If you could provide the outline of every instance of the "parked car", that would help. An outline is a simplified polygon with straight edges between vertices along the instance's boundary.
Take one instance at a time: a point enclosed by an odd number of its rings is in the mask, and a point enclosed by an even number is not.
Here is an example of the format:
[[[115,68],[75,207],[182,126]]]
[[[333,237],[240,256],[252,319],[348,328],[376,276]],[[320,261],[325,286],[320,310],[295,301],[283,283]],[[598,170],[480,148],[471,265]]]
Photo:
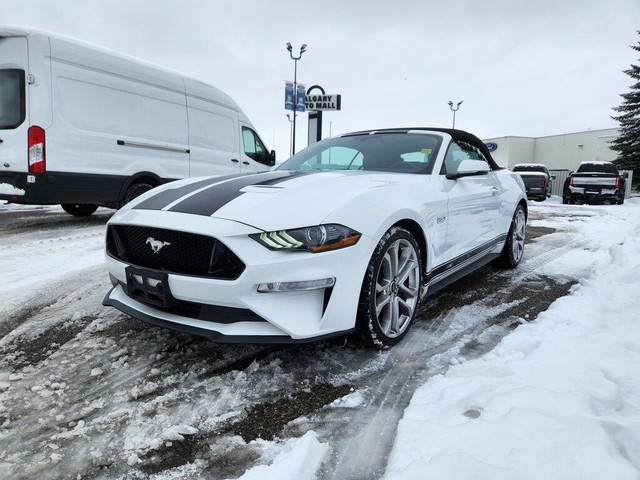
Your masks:
[[[152,324],[201,335],[218,342],[283,343],[310,341],[355,332],[368,344],[383,349],[398,343],[410,330],[420,299],[493,260],[509,268],[517,266],[523,255],[527,213],[525,189],[519,176],[497,166],[482,141],[467,132],[448,129],[388,129],[347,134],[318,142],[292,157],[272,172],[241,176],[231,175],[172,182],[145,194],[118,211],[108,223],[106,235],[106,260],[113,288],[106,296],[103,303]]]
[[[139,60],[51,33],[25,27],[0,27],[0,199],[19,204],[61,204],[65,211],[76,216],[89,216],[100,206],[118,207],[153,187],[172,180],[207,175],[268,171],[275,163],[275,153],[267,150],[247,117],[232,98],[215,87],[192,78]]]
[[[589,203],[600,203],[603,201],[608,201],[612,203],[623,204],[625,197],[626,182],[627,174],[620,174],[615,164],[608,162],[582,162],[576,172],[572,172],[565,182],[563,192],[563,204],[574,204],[578,202]]]
[[[555,178],[549,171],[544,164],[526,163],[528,164],[518,164],[513,167],[513,171],[520,175],[523,179],[527,194],[527,198],[542,201],[551,196],[552,186],[552,182]]]

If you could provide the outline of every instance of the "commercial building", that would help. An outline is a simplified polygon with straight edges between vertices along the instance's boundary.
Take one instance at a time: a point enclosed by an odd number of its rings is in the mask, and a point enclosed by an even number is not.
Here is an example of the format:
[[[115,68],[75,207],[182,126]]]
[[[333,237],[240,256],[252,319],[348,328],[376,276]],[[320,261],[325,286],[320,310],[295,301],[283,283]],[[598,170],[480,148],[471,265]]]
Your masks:
[[[617,157],[617,152],[610,148],[610,144],[619,134],[618,128],[613,128],[535,138],[512,136],[484,139],[485,143],[496,148],[491,153],[496,162],[503,167],[510,168],[519,163],[543,163],[551,170],[576,170],[582,161],[614,161]]]

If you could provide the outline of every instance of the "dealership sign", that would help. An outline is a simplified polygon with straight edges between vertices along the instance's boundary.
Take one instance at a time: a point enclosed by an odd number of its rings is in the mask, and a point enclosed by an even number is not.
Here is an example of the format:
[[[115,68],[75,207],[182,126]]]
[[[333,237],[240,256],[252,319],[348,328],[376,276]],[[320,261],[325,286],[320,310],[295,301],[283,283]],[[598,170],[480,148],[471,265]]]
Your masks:
[[[341,95],[335,94],[309,94],[308,92],[306,99],[306,109],[309,110],[315,111],[332,110],[336,111],[341,110]]]
[[[497,150],[498,146],[496,143],[492,142],[489,142],[485,144],[487,148],[490,152]]]

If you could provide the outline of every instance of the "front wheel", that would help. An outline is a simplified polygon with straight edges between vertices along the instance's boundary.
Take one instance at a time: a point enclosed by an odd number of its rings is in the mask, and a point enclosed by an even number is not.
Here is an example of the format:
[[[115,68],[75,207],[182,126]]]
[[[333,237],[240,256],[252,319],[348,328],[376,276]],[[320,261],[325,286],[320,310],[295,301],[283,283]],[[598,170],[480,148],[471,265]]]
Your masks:
[[[518,205],[513,217],[504,247],[499,258],[499,264],[504,267],[509,268],[515,268],[520,262],[522,258],[524,249],[526,233],[526,216],[522,205]]]
[[[409,330],[415,315],[420,298],[421,270],[420,250],[414,238],[409,231],[400,227],[392,227],[380,240],[372,256],[366,271],[360,296],[356,326],[359,335],[366,344],[383,350],[399,343]]]
[[[74,216],[79,217],[86,217],[91,215],[97,210],[98,206],[93,204],[61,204],[61,206],[65,212]]]

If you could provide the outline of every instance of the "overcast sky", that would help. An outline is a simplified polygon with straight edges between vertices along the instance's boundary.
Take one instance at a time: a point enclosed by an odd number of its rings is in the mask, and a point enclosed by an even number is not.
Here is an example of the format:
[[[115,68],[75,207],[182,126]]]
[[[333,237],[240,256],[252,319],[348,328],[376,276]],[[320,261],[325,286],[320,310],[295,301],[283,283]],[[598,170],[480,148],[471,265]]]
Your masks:
[[[484,138],[512,135],[541,136],[615,127],[611,107],[620,104],[619,94],[628,91],[632,80],[621,71],[640,62],[637,52],[628,47],[640,41],[640,0],[438,0],[326,0],[314,2],[281,0],[0,0],[0,22],[5,25],[29,25],[65,34],[190,74],[214,85],[231,95],[249,116],[269,148],[275,148],[281,161],[289,156],[290,125],[284,109],[284,82],[293,79],[294,64],[284,45],[291,41],[296,54],[303,43],[309,45],[298,65],[298,81],[308,86],[319,84],[329,93],[342,94],[342,112],[324,112],[323,136],[357,130],[398,126],[451,126],[452,114],[447,101],[464,102],[456,115],[456,126]],[[307,113],[297,116],[297,151],[307,144]]]

